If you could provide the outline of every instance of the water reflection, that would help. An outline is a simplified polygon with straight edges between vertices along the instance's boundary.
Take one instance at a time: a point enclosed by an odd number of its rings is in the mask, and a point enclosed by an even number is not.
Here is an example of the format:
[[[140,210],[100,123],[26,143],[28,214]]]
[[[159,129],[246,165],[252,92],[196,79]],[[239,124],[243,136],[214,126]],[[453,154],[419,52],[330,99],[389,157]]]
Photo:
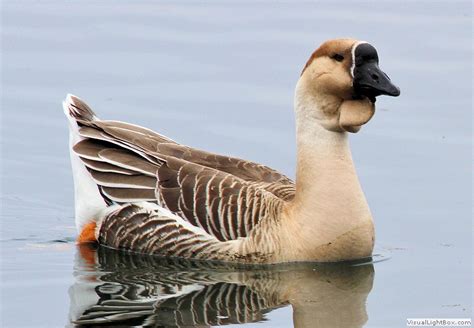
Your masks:
[[[298,264],[257,267],[207,263],[129,254],[101,247],[79,246],[75,263],[75,283],[69,290],[71,300],[70,317],[72,327],[95,326],[210,326],[263,321],[267,313],[279,307],[289,305],[293,306],[293,321],[295,327],[361,327],[368,319],[365,306],[367,297],[372,288],[374,273],[373,265],[369,263],[335,264],[330,265]]]

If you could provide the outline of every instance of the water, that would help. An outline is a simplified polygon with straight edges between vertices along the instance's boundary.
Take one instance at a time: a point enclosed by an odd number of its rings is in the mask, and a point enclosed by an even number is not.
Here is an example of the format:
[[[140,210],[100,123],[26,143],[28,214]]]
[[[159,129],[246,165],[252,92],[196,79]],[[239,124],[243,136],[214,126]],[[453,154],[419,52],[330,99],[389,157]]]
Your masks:
[[[176,313],[187,321],[208,312],[213,324],[253,321],[245,326],[287,327],[293,324],[338,327],[403,327],[409,317],[472,317],[471,139],[472,135],[472,6],[470,2],[316,2],[237,2],[222,4],[216,1],[199,3],[96,1],[73,2],[54,0],[44,2],[28,1],[2,1],[2,67],[1,142],[2,151],[1,272],[1,327],[69,327],[87,311],[91,312],[99,299],[118,299],[125,293],[145,310],[130,319],[171,324]],[[377,236],[376,263],[348,264],[337,266],[293,265],[252,270],[241,268],[164,262],[93,249],[80,249],[74,244],[73,189],[67,149],[67,126],[60,103],[68,91],[84,98],[101,117],[127,121],[150,127],[184,144],[262,162],[294,177],[295,151],[292,103],[294,85],[308,56],[323,40],[347,35],[372,42],[378,49],[382,67],[403,92],[399,98],[379,98],[375,118],[351,139],[354,160],[375,219]],[[190,312],[191,307],[176,307],[178,297],[185,302],[207,287],[231,298],[221,310]],[[261,304],[248,313],[244,295],[253,295]],[[168,297],[167,301],[151,310],[149,302]]]

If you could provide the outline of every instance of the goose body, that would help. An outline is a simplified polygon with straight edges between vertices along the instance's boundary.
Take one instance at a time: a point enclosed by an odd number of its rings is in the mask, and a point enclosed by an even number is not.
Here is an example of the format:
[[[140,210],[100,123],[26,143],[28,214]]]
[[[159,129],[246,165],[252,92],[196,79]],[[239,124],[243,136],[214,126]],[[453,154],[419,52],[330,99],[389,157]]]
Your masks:
[[[189,258],[247,263],[271,263],[297,261],[339,261],[371,256],[374,240],[373,220],[355,171],[348,143],[347,132],[355,132],[373,116],[375,97],[381,94],[398,95],[399,91],[378,67],[378,58],[375,49],[367,43],[349,39],[339,39],[326,42],[314,52],[305,67],[297,84],[295,95],[295,108],[297,131],[297,162],[296,183],[282,174],[266,166],[240,159],[215,154],[185,146],[151,130],[124,122],[100,120],[86,103],[70,94],[62,104],[70,125],[70,141],[76,204],[76,225],[79,232],[78,242],[96,242],[115,248],[142,253]]]

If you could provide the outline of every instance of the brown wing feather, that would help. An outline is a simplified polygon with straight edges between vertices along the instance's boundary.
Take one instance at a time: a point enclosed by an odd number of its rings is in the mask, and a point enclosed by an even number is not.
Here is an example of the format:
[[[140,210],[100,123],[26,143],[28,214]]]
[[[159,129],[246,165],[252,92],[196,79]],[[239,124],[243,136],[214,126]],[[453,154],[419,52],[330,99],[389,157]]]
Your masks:
[[[264,189],[272,193],[276,196],[285,200],[289,200],[294,197],[295,189],[294,182],[282,174],[266,166],[236,158],[214,154],[200,150],[177,144],[165,143],[157,145],[154,151],[159,154],[169,156],[197,164],[223,172],[230,174],[245,181],[257,183],[259,187]]]
[[[230,240],[248,236],[251,230],[257,225],[259,221],[267,215],[266,211],[268,202],[277,203],[282,201],[270,193],[230,174],[180,159],[169,157],[163,165],[158,170],[159,185],[157,189],[162,205],[184,218],[194,225],[198,226],[221,241]]]
[[[98,172],[113,173],[120,173],[126,175],[133,175],[137,173],[132,170],[130,170],[118,167],[119,166],[108,164],[109,163],[93,160],[87,160],[86,158],[82,158],[82,162],[90,169],[94,170]]]
[[[284,200],[290,200],[294,197],[295,191],[295,186],[293,181],[279,172],[264,165],[232,157],[215,154],[201,150],[178,144],[172,140],[166,137],[145,128],[121,122],[113,121],[90,121],[87,125],[101,131],[93,133],[87,128],[81,128],[81,134],[86,137],[105,138],[105,140],[113,142],[119,141],[128,147],[132,147],[148,155],[153,155],[158,158],[163,160],[169,157],[173,157],[228,173],[243,180],[258,183],[259,187],[271,192],[276,196]]]

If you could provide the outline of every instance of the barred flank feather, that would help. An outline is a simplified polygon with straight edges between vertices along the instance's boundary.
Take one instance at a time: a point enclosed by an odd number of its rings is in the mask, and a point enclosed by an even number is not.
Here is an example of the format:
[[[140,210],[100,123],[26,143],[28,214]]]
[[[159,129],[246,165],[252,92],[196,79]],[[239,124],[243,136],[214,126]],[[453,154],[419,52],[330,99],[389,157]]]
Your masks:
[[[128,204],[121,207],[105,216],[100,227],[99,236],[99,242],[118,249],[129,250],[136,252],[159,255],[201,259],[206,260],[223,260],[235,252],[233,242],[224,243],[219,242],[216,238],[168,211],[156,206],[151,206],[147,204],[140,203],[136,204]]]

